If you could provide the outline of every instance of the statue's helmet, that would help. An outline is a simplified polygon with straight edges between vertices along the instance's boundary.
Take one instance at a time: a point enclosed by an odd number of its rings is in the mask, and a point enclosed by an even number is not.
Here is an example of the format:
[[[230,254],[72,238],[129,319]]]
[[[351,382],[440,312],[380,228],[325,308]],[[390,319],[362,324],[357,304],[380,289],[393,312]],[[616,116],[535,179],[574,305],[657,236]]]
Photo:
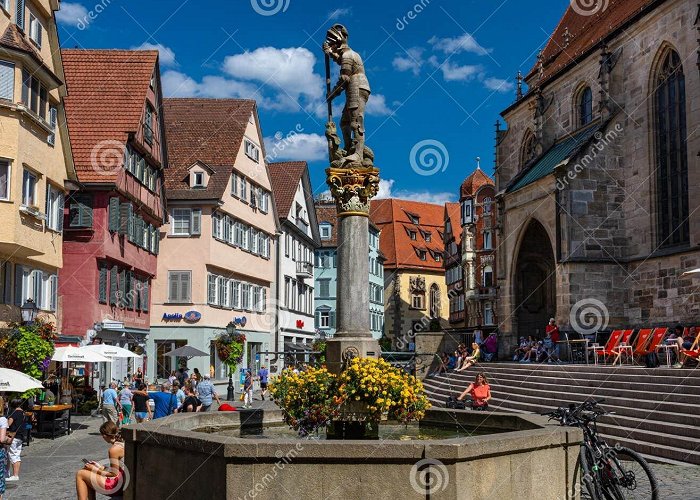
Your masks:
[[[327,33],[326,40],[330,45],[341,45],[347,43],[348,37],[348,30],[344,25],[340,24],[335,24],[329,29]]]

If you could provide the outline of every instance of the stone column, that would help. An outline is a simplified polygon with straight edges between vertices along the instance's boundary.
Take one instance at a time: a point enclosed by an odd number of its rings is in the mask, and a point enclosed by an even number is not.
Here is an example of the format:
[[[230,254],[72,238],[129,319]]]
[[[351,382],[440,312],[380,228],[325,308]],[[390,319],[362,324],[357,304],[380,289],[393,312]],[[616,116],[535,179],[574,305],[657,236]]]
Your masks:
[[[378,343],[371,335],[369,315],[369,218],[370,199],[378,192],[379,170],[373,167],[360,167],[356,168],[327,168],[327,182],[336,201],[339,221],[338,234],[338,261],[336,331],[334,337],[327,342],[326,361],[329,371],[336,373],[342,371],[348,361],[355,357],[379,357],[380,351]]]

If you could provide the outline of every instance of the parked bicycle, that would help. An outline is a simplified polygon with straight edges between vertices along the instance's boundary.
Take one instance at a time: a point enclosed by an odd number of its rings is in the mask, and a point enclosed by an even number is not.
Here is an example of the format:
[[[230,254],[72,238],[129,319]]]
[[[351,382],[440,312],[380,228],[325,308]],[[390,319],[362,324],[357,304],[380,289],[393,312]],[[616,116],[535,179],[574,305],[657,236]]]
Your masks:
[[[599,406],[604,400],[587,401],[578,405],[572,404],[567,408],[563,407],[545,414],[551,420],[558,420],[562,426],[580,427],[583,431],[584,436],[574,481],[574,488],[581,487],[581,497],[593,500],[623,500],[632,499],[659,500],[659,495],[657,481],[649,465],[643,457],[633,450],[619,445],[611,447],[598,435],[597,420],[600,416],[613,414],[604,410]]]

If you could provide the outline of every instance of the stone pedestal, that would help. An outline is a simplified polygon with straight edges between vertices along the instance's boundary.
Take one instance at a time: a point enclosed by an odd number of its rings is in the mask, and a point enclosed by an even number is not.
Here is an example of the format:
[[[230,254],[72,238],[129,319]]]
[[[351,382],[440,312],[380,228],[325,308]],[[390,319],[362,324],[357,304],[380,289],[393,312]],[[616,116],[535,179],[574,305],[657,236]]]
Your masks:
[[[374,340],[371,334],[369,314],[369,287],[368,283],[369,269],[369,202],[378,187],[378,170],[374,168],[338,169],[327,169],[329,187],[336,201],[339,219],[337,257],[338,261],[336,331],[335,336],[327,341],[326,362],[328,369],[333,373],[340,373],[348,361],[355,357],[379,357],[380,351],[378,341]]]

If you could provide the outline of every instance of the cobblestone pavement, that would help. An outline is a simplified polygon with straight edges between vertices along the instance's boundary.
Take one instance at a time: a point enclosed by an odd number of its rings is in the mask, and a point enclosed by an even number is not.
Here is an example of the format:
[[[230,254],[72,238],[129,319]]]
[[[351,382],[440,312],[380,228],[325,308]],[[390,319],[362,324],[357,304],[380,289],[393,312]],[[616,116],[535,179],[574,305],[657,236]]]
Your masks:
[[[55,439],[41,439],[33,440],[30,446],[24,449],[22,454],[23,462],[20,482],[8,483],[8,489],[2,500],[75,500],[74,479],[75,471],[82,467],[82,458],[102,460],[106,458],[107,448],[106,444],[99,435],[98,429],[102,422],[102,418],[73,417],[73,434]],[[661,488],[660,500],[688,500],[700,498],[700,466],[675,466],[652,464]],[[270,407],[274,405],[268,401],[255,401],[254,407]],[[98,495],[98,500],[108,500],[108,497]],[[508,500],[500,498],[496,500]]]

